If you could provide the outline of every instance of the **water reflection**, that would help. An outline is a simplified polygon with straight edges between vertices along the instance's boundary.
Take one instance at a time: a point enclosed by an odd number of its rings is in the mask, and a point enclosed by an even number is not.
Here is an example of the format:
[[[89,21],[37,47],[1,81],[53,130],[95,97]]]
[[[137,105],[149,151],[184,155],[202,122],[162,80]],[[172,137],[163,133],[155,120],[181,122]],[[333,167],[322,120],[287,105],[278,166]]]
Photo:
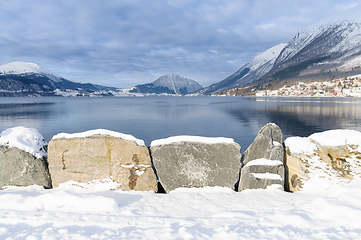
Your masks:
[[[4,103],[0,104],[0,119],[3,118],[17,118],[21,117],[32,118],[38,118],[39,116],[48,117],[54,112],[51,107],[55,104],[53,103],[45,102],[43,103]]]
[[[285,137],[294,136],[301,136],[305,137],[310,135],[313,133],[333,129],[351,129],[361,131],[361,113],[360,102],[357,98],[353,101],[349,99],[341,100],[326,99],[318,100],[308,100],[310,99],[298,100],[276,99],[270,100],[262,99],[262,101],[255,101],[255,99],[248,99],[254,101],[251,105],[254,107],[246,108],[242,107],[237,109],[232,109],[228,112],[232,115],[237,117],[243,124],[248,124],[255,119],[263,124],[269,122],[273,122],[281,126],[283,132]]]
[[[1,131],[7,128],[18,126],[36,128],[49,142],[53,135],[63,132],[72,133],[101,128],[107,129],[132,135],[145,141],[148,146],[152,140],[179,135],[195,135],[211,137],[228,137],[232,138],[241,145],[243,151],[251,144],[261,127],[270,122],[280,125],[285,137],[294,136],[308,136],[312,133],[337,128],[361,130],[361,100],[355,99],[307,99],[273,98],[268,100],[263,98],[261,102],[256,98],[220,97],[160,97],[138,98],[47,98],[0,98],[0,111]]]

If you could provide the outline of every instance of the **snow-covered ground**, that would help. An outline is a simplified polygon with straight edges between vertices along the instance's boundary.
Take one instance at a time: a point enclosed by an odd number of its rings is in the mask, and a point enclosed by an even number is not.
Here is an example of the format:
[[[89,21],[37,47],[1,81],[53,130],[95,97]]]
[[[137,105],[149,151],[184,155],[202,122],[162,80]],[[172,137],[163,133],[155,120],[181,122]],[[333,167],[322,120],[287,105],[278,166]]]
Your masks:
[[[361,179],[357,178],[347,185],[329,185],[327,180],[319,178],[299,192],[289,193],[277,189],[257,190],[246,190],[242,192],[235,192],[229,188],[213,187],[187,189],[183,188],[172,191],[168,194],[157,194],[153,192],[144,192],[113,190],[118,186],[108,179],[85,184],[67,182],[56,188],[46,190],[38,186],[20,187],[9,187],[0,192],[0,239],[358,239],[361,235]]]
[[[54,189],[45,189],[39,186],[18,187],[10,186],[0,190],[0,239],[113,239],[319,239],[361,239],[361,182],[359,165],[351,166],[355,173],[352,181],[339,181],[337,174],[326,174],[321,170],[325,168],[319,159],[313,158],[315,167],[310,167],[310,177],[304,184],[300,191],[289,193],[278,189],[277,184],[268,189],[248,190],[237,192],[225,187],[179,188],[167,194],[159,194],[152,192],[130,191],[117,190],[120,185],[108,178],[87,183],[67,182]],[[349,130],[333,130],[314,134],[307,138],[289,138],[285,141],[291,152],[299,151],[306,154],[312,154],[316,148],[308,139],[313,139],[325,146],[361,145],[360,132]],[[43,138],[36,130],[19,127],[2,131],[1,137],[6,143],[26,149],[33,145],[36,150]],[[114,135],[118,134],[105,130],[94,130],[94,131],[70,135],[62,134],[58,136],[69,137],[83,136],[92,133],[101,134],[108,133]],[[174,139],[179,140],[185,138],[200,141],[223,141],[228,139],[198,138],[182,136]],[[258,159],[252,164],[282,164],[281,162]],[[163,141],[172,142],[173,137]],[[358,153],[361,149],[353,149]],[[355,162],[360,160],[355,156]],[[33,134],[36,138],[28,137]]]

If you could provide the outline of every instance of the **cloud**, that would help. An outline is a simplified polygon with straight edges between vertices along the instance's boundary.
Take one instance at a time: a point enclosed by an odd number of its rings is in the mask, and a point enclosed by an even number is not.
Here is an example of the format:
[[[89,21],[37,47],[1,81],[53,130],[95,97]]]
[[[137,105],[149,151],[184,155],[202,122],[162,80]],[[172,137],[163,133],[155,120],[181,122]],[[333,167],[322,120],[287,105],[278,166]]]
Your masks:
[[[35,62],[46,67],[71,80],[89,82],[120,87],[131,87],[138,84],[149,82],[166,73],[175,73],[195,80],[206,86],[224,79],[261,52],[281,42],[287,42],[301,29],[333,13],[355,5],[356,1],[330,1],[251,0],[139,0],[135,1],[125,0],[121,1],[111,0],[102,1],[94,0],[67,0],[59,1],[37,0],[28,1],[22,0],[0,1],[0,45],[2,49],[0,57],[0,64],[18,60]]]

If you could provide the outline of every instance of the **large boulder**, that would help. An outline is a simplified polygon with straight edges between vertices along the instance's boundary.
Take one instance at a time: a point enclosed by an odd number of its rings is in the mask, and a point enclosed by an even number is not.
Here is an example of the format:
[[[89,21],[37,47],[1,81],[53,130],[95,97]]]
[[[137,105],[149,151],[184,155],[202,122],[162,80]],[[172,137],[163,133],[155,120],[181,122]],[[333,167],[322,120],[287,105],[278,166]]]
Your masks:
[[[288,176],[286,183],[286,187],[291,191],[296,191],[303,187],[304,184],[319,178],[326,179],[334,183],[346,183],[352,180],[355,175],[361,174],[361,133],[353,130],[332,130],[313,134],[306,138],[294,137],[287,138],[284,143],[286,148],[286,161]]]
[[[239,173],[241,155],[240,152],[241,147],[231,139],[227,138],[214,138],[190,136],[177,136],[166,139],[157,140],[152,142],[150,148],[151,154],[158,178],[165,191],[168,192],[181,187],[185,187],[189,188],[196,187],[217,186],[228,187],[234,189],[234,186],[237,181]]]
[[[47,188],[51,188],[52,184],[48,168],[46,147],[48,146],[42,135],[35,129],[20,127],[16,127],[2,131],[0,138],[0,187],[9,186],[20,186],[39,185]]]
[[[157,191],[157,182],[155,174],[152,167],[149,151],[142,140],[137,139],[132,136],[111,131],[98,129],[76,134],[59,134],[53,137],[49,144],[49,155],[48,159],[49,163],[49,168],[53,183],[55,187],[64,182],[71,180],[82,182],[86,182],[98,179],[102,179],[110,177],[113,181],[120,183],[120,189],[127,190],[150,191]]]
[[[283,189],[284,185],[284,149],[282,143],[282,139],[283,137],[281,129],[274,123],[269,123],[260,130],[254,141],[243,154],[242,161],[243,166],[241,170],[239,183],[238,186],[238,190],[241,191],[248,189],[266,188],[269,186],[276,184]]]

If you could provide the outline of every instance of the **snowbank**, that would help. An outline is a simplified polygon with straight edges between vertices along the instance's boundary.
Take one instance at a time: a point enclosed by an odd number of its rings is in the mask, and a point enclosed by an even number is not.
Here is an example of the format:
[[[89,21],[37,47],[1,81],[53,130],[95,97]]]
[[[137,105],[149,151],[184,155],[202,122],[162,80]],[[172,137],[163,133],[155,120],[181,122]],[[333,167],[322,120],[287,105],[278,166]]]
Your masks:
[[[89,137],[95,135],[107,135],[122,139],[127,140],[133,141],[137,143],[137,145],[141,146],[145,146],[145,144],[143,140],[138,139],[131,135],[103,129],[98,129],[94,130],[91,130],[83,132],[70,134],[66,133],[60,133],[52,137],[54,138],[51,139],[68,138],[66,139],[75,138],[84,138]]]
[[[155,140],[151,142],[151,146],[163,145],[180,142],[186,141],[191,142],[197,142],[209,144],[226,143],[234,143],[234,141],[232,138],[216,137],[210,137],[192,136],[182,135],[180,136],[175,136],[164,139]]]
[[[49,145],[44,139],[42,135],[35,129],[31,128],[19,127],[15,127],[11,128],[5,130],[1,132],[0,139],[0,145],[6,145],[10,147],[16,147],[35,156],[37,158],[42,158],[43,156],[47,156],[47,153],[43,147]]]
[[[228,188],[216,187],[209,187],[198,189],[191,189],[181,188],[173,191],[168,194],[157,194],[153,192],[127,192],[119,190],[111,191],[116,186],[109,180],[95,181],[87,185],[74,182],[70,182],[63,184],[58,188],[46,190],[37,186],[21,187],[10,187],[0,192],[0,239],[7,239],[193,239],[358,239],[361,227],[361,179],[357,178],[347,185],[343,186],[337,185],[327,189],[322,189],[322,184],[317,185],[320,191],[305,191],[290,193],[275,189],[257,190],[246,190],[242,192],[236,192]]]

